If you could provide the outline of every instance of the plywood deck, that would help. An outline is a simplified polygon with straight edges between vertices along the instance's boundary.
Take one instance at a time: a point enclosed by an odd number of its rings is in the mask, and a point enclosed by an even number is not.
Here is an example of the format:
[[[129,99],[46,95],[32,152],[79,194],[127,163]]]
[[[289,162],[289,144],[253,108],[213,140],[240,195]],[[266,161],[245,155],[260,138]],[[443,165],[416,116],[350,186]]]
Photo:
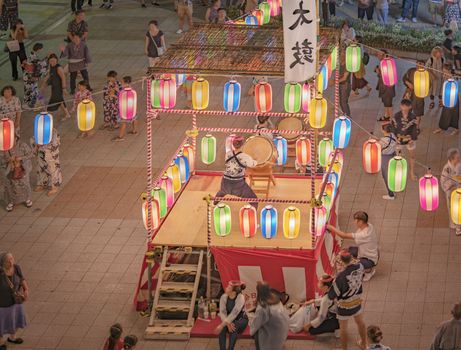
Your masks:
[[[220,176],[194,176],[190,181],[177,202],[159,230],[153,241],[157,245],[204,247],[207,245],[207,229],[206,202],[202,199],[210,194],[214,195],[219,189],[221,180]],[[215,234],[213,229],[211,244],[215,246],[244,247],[251,248],[255,247],[268,248],[311,249],[311,236],[308,229],[309,215],[309,205],[296,205],[301,211],[301,228],[299,236],[295,239],[287,239],[283,236],[282,225],[283,210],[290,204],[277,204],[273,206],[277,208],[279,218],[278,231],[276,237],[272,239],[263,238],[259,229],[254,238],[244,238],[240,232],[238,214],[243,203],[228,202],[232,212],[232,229],[230,235],[221,238]],[[284,199],[310,200],[310,179],[277,178],[276,185],[271,188],[271,198]],[[260,203],[258,210],[258,221],[260,210],[264,207],[265,203]],[[316,184],[317,190],[320,185],[320,181]]]

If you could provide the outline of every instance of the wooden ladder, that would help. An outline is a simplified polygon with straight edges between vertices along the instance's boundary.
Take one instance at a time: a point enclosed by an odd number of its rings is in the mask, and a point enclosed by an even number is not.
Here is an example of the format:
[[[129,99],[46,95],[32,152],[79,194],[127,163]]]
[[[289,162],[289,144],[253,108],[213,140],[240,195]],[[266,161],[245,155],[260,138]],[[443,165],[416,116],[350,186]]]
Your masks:
[[[189,340],[194,321],[193,316],[202,267],[203,261],[203,250],[198,251],[199,258],[197,264],[168,264],[169,248],[165,248],[159,272],[150,321],[145,333],[145,339],[182,340]],[[195,276],[194,282],[177,282],[165,281],[164,278],[173,275]]]

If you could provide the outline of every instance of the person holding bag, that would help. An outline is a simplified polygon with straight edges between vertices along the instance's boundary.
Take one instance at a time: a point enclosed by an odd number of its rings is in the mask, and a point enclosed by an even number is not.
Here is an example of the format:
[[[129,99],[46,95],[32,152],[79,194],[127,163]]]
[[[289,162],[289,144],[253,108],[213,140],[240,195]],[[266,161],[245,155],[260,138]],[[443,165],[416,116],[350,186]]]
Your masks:
[[[28,298],[29,288],[19,265],[15,264],[14,258],[11,253],[2,253],[0,256],[0,350],[7,350],[6,342],[14,344],[23,344],[23,339],[16,337],[17,330],[25,328],[27,324],[23,304]],[[10,335],[5,339],[3,336]]]
[[[245,298],[242,292],[246,286],[241,281],[229,281],[229,283],[225,290],[225,293],[221,296],[219,304],[219,315],[222,321],[215,331],[219,336],[219,344],[220,350],[234,350],[238,335],[244,331],[248,324],[248,318],[245,312]],[[227,334],[229,334],[229,347],[226,348],[226,342]]]
[[[28,34],[27,30],[24,25],[23,21],[21,19],[17,19],[16,23],[12,27],[10,35],[10,40],[6,44],[5,48],[9,55],[9,59],[11,63],[12,71],[12,77],[14,81],[18,80],[18,57],[20,66],[21,66],[23,62],[27,60],[27,56],[24,44],[24,40],[28,38]]]
[[[151,20],[148,25],[149,27],[146,33],[145,44],[145,54],[147,55],[149,63],[149,67],[152,67],[158,59],[159,57],[163,55],[166,49],[165,39],[164,38],[164,34],[158,27],[158,22],[155,20]]]

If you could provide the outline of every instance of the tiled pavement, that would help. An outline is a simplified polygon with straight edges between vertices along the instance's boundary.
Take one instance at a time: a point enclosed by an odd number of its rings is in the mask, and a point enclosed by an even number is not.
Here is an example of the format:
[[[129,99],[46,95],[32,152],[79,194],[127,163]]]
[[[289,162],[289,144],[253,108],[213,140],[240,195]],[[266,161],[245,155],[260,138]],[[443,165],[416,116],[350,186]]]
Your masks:
[[[139,196],[144,187],[145,146],[144,125],[140,136],[130,137],[123,143],[110,143],[111,133],[98,131],[89,140],[75,140],[76,132],[73,122],[67,121],[58,125],[62,138],[61,157],[65,184],[61,192],[51,199],[42,194],[34,194],[34,207],[28,210],[19,206],[10,214],[0,211],[0,250],[11,250],[23,268],[31,287],[31,299],[26,305],[30,325],[23,333],[26,343],[16,349],[100,349],[109,326],[116,321],[122,323],[126,333],[142,334],[148,320],[138,316],[131,303],[143,253],[145,232],[139,217]],[[410,181],[407,191],[392,202],[385,202],[381,199],[384,189],[381,177],[364,174],[361,168],[361,144],[368,137],[355,126],[351,145],[347,151],[340,207],[340,223],[342,228],[350,228],[352,212],[359,209],[368,211],[380,234],[381,261],[376,276],[365,287],[365,314],[367,322],[379,324],[383,328],[386,343],[396,350],[427,349],[437,323],[448,317],[451,304],[460,299],[461,275],[458,267],[461,262],[461,239],[448,231],[445,201],[441,199],[441,208],[434,214],[423,213],[418,209],[417,184]],[[137,3],[122,1],[111,12],[95,9],[89,10],[90,38],[89,43],[94,62],[89,71],[95,91],[101,88],[106,70],[116,69],[121,76],[129,74],[138,79],[145,70],[145,59],[142,54],[145,25],[152,17],[158,18],[169,42],[174,42],[176,25],[173,11],[153,8],[142,10]],[[424,118],[422,134],[418,143],[417,160],[429,164],[436,173],[441,170],[447,148],[460,144],[457,137],[431,134],[437,119],[435,111]],[[187,117],[169,115],[154,123],[154,168],[159,169],[177,146],[190,122]],[[351,98],[353,118],[368,130],[377,130],[376,118],[382,111],[373,90],[371,97]],[[139,349],[217,349],[217,339],[194,339],[189,342],[141,342]],[[311,341],[288,341],[285,349],[330,349],[337,342],[329,337]],[[38,39],[46,44],[46,51],[58,46],[62,41],[65,23],[40,35]],[[207,125],[250,127],[254,120],[242,119],[211,120],[203,118]],[[24,139],[31,135],[32,113],[24,116]],[[0,69],[1,85],[6,84],[9,66],[3,65]],[[250,340],[239,341],[239,349],[253,349]],[[221,90],[217,90],[213,104],[219,109]],[[251,110],[252,99],[245,98],[242,108]],[[211,78],[211,86],[222,86],[223,79]],[[425,169],[417,168],[418,175],[422,175]],[[373,85],[375,78],[369,73],[369,79]],[[278,80],[276,94],[282,90]],[[276,108],[281,109],[281,101],[277,100]],[[242,79],[244,89],[250,83]],[[138,83],[139,96],[144,95]],[[97,96],[97,107],[102,104]]]

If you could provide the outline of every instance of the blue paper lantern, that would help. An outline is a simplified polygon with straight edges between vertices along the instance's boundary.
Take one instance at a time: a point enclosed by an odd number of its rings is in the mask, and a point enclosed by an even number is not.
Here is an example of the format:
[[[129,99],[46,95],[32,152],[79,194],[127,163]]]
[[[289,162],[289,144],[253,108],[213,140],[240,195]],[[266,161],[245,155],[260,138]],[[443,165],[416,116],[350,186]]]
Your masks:
[[[333,126],[333,144],[335,148],[343,149],[347,147],[349,143],[350,139],[351,129],[351,123],[350,119],[346,116],[340,116],[335,119]]]
[[[335,192],[337,191],[339,184],[339,179],[340,181],[338,174],[334,171],[333,171],[329,174],[325,174],[324,179],[325,181],[325,178],[327,182],[331,182],[334,186]]]
[[[34,135],[35,141],[37,145],[46,145],[50,143],[52,138],[53,132],[53,119],[52,115],[46,112],[43,112],[35,116],[34,127]]]
[[[443,105],[446,107],[451,108],[455,107],[458,101],[458,82],[452,79],[449,79],[444,82],[443,87]]]
[[[280,136],[276,136],[273,141],[275,147],[277,151],[277,155],[276,164],[280,166],[285,165],[287,161],[287,140]]]
[[[239,108],[241,96],[241,84],[234,80],[231,80],[226,83],[224,87],[223,102],[224,110],[227,112],[237,112]]]
[[[176,86],[178,87],[184,84],[186,80],[187,77],[186,74],[176,74],[175,77],[176,82]]]
[[[175,159],[174,161],[177,166],[179,170],[180,178],[181,183],[184,183],[188,181],[190,177],[190,167],[189,162],[187,157],[182,154],[179,154]]]
[[[261,211],[261,230],[263,238],[271,239],[275,237],[277,232],[278,219],[277,214],[277,209],[270,205],[266,205]]]
[[[245,24],[248,25],[252,25],[257,26],[258,24],[258,18],[256,16],[250,15],[246,17],[245,18]]]
[[[323,64],[320,70],[319,79],[320,77],[322,78],[322,82],[321,87],[322,85],[322,90],[319,92],[323,92],[328,86],[328,82],[329,78],[328,74],[328,68],[326,64]],[[319,84],[318,85],[319,87]]]

